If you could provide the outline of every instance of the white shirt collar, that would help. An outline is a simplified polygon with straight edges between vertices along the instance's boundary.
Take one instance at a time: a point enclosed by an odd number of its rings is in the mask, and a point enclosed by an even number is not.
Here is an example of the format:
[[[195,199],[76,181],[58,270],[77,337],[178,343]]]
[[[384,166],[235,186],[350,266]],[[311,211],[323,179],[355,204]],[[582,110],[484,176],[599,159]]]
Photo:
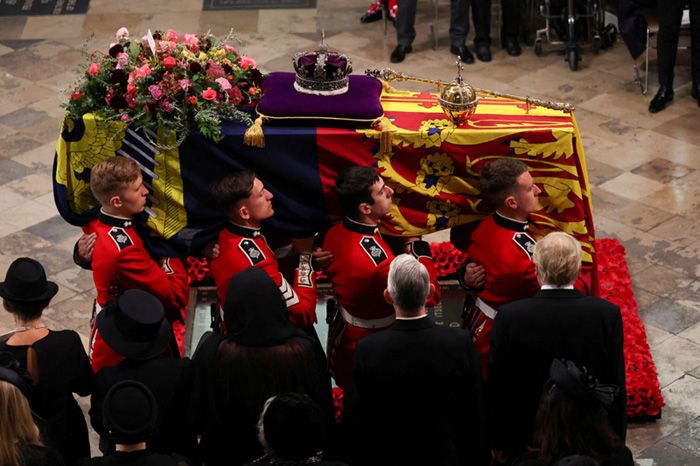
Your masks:
[[[427,314],[420,314],[422,315],[407,317],[401,317],[397,316],[396,319],[397,320],[416,320],[424,318],[428,316]]]
[[[544,283],[541,287],[542,290],[546,290],[565,289],[569,289],[573,290],[574,289],[574,285],[573,284],[569,285],[560,286],[545,284]]]

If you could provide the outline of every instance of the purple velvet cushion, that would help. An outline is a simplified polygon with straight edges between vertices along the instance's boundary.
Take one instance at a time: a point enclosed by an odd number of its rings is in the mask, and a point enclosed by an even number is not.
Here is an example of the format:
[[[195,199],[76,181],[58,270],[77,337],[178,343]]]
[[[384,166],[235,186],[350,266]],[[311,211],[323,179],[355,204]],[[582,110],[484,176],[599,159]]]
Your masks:
[[[287,119],[312,121],[319,120],[327,120],[320,124],[335,126],[330,120],[342,120],[337,122],[342,124],[344,119],[346,123],[361,125],[368,125],[377,118],[383,116],[383,111],[380,101],[380,97],[382,90],[381,82],[375,78],[362,75],[349,75],[349,90],[343,94],[332,96],[319,96],[297,92],[294,88],[295,73],[283,72],[274,72],[266,75],[262,86],[263,96],[257,106],[258,113],[265,117],[265,122],[282,122]]]

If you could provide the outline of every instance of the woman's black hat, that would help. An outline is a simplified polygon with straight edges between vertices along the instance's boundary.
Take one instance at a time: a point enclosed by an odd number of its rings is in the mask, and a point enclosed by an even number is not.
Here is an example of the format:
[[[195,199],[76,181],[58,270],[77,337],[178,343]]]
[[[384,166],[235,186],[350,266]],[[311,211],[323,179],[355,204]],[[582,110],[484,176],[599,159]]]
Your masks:
[[[31,377],[28,372],[24,369],[11,352],[7,351],[0,351],[0,380],[10,383],[16,387],[28,398],[30,394],[31,388],[33,383]]]
[[[155,432],[157,427],[158,415],[157,403],[153,394],[144,384],[133,380],[124,380],[113,385],[106,394],[102,410],[103,424],[106,429],[111,440],[116,443],[123,444],[132,444],[147,441]]]
[[[97,317],[97,328],[105,342],[115,351],[126,358],[141,360],[153,358],[163,353],[168,346],[172,331],[168,322],[165,318],[163,305],[156,297],[149,293],[141,290],[127,290],[118,299],[107,304]]]
[[[25,257],[14,260],[7,271],[5,281],[0,283],[0,296],[6,300],[11,302],[24,303],[32,303],[44,301],[48,301],[55,296],[58,291],[58,286],[53,282],[47,280],[45,271],[43,267],[38,261]]]

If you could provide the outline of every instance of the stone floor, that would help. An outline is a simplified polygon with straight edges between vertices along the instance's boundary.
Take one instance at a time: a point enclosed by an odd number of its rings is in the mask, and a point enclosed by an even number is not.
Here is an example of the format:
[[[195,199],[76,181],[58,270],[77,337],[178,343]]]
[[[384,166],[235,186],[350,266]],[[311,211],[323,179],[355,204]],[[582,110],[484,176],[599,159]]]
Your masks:
[[[698,212],[700,205],[700,109],[690,95],[689,52],[680,51],[674,103],[657,115],[647,113],[648,96],[642,96],[632,77],[632,62],[622,42],[598,55],[586,51],[579,71],[571,73],[559,52],[536,58],[529,47],[516,59],[494,46],[494,61],[466,66],[466,80],[481,88],[575,102],[593,188],[594,217],[599,237],[618,237],[627,248],[635,291],[659,373],[666,404],[661,421],[630,426],[628,442],[640,466],[700,465],[700,244]],[[290,70],[290,54],[315,45],[322,29],[333,47],[351,55],[356,71],[389,65],[388,57],[396,42],[391,27],[385,35],[382,22],[362,26],[358,20],[368,0],[319,0],[317,9],[202,12],[200,0],[92,0],[88,15],[13,17],[0,17],[0,217],[0,270],[3,274],[10,262],[23,254],[39,259],[62,288],[45,315],[50,327],[75,329],[86,336],[93,292],[90,274],[73,266],[69,252],[80,231],[57,216],[51,192],[51,171],[54,149],[63,112],[59,105],[81,65],[81,47],[90,36],[89,48],[104,50],[118,27],[125,26],[134,34],[171,27],[183,32],[225,33],[232,27],[238,32],[242,50],[267,71]],[[453,56],[448,53],[446,10],[436,25],[440,40],[438,50],[432,50],[429,29],[431,11],[426,4],[420,7],[414,51],[396,69],[420,76],[449,80],[454,75]],[[0,312],[0,334],[14,327],[8,315]]]

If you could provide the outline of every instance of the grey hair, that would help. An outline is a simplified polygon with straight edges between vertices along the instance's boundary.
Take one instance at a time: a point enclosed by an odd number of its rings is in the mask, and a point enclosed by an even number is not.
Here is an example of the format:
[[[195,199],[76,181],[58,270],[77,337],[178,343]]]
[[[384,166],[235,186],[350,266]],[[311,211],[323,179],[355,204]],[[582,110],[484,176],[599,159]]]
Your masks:
[[[388,278],[387,288],[390,295],[396,306],[403,311],[411,313],[419,311],[423,307],[430,292],[430,276],[425,266],[412,256],[407,254],[401,254],[391,262]]]
[[[582,251],[580,243],[572,236],[563,232],[551,232],[537,243],[533,255],[533,261],[536,265],[537,273],[540,283],[549,285],[562,286],[573,284],[580,272],[581,266]]]

